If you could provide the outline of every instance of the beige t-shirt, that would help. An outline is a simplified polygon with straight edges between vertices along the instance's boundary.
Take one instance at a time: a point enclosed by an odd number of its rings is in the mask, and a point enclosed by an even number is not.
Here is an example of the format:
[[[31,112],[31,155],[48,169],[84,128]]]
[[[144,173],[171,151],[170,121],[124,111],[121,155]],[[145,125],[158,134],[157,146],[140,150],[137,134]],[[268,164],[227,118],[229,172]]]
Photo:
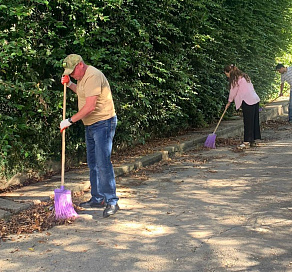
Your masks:
[[[84,106],[86,102],[86,98],[92,96],[98,96],[95,110],[91,114],[87,116],[82,119],[84,125],[90,125],[99,121],[103,120],[107,120],[116,115],[110,87],[108,82],[106,78],[103,73],[99,70],[92,66],[88,66],[88,67],[83,77],[80,81],[77,81],[77,90],[76,90],[78,97],[78,106],[79,110]]]

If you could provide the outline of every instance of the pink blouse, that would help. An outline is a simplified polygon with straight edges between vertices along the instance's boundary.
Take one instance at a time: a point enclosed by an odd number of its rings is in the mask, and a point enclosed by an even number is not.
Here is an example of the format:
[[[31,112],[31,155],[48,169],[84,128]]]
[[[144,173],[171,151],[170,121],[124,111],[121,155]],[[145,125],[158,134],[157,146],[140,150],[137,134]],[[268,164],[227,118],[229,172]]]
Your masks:
[[[251,82],[247,82],[245,78],[241,77],[236,85],[231,87],[228,101],[232,103],[234,99],[235,105],[237,110],[241,107],[242,101],[244,101],[249,105],[253,105],[259,102],[260,100],[259,96],[257,95]]]

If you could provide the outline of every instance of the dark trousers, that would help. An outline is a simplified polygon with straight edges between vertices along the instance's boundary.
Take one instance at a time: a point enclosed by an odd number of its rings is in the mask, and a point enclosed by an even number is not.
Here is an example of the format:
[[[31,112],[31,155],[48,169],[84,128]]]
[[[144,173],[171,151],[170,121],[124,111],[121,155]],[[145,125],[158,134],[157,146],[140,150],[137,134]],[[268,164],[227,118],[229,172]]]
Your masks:
[[[246,104],[243,100],[242,105],[243,116],[244,126],[244,142],[253,142],[258,139],[261,139],[260,125],[259,120],[259,103],[257,103],[253,105],[250,105]]]

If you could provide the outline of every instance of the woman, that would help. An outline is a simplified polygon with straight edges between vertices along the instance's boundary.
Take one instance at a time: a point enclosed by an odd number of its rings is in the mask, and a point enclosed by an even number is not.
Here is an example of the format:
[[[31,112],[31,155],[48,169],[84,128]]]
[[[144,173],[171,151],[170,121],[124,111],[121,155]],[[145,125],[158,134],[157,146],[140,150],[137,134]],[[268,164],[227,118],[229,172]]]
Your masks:
[[[226,105],[226,110],[234,100],[237,111],[241,107],[242,107],[244,126],[244,142],[238,147],[241,149],[252,147],[256,145],[255,140],[261,139],[260,127],[259,118],[259,104],[260,98],[256,93],[248,75],[244,73],[235,66],[230,64],[229,66],[225,66],[224,71],[227,77],[228,77],[230,90],[228,101]]]

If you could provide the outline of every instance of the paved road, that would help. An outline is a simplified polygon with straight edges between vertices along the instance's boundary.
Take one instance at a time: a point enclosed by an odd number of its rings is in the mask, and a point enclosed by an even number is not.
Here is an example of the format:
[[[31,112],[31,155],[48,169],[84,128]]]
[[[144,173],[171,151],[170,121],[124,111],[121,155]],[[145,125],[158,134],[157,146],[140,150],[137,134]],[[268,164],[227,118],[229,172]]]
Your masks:
[[[68,272],[83,271],[130,272],[163,271],[167,272],[182,271],[188,272],[259,271],[265,272],[274,271],[292,271],[291,231],[292,227],[291,177],[292,153],[292,126],[281,121],[263,131],[263,140],[258,147],[242,152],[237,152],[229,146],[223,146],[213,150],[191,150],[178,157],[150,166],[143,170],[118,178],[118,191],[121,209],[117,215],[103,220],[101,209],[94,209],[82,212],[78,220],[71,225],[56,227],[47,232],[28,235],[12,236],[7,242],[0,244],[1,262],[0,271],[57,271]]]

